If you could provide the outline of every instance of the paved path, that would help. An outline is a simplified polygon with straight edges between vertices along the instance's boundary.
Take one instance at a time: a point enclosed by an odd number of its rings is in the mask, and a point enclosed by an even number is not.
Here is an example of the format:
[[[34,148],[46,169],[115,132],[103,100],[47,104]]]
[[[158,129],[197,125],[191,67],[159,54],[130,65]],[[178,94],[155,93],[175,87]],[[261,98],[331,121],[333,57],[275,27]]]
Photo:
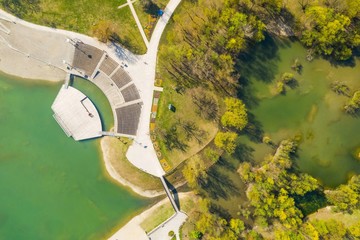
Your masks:
[[[118,9],[120,9],[124,7],[128,6],[128,3],[124,3],[126,4],[123,4],[119,6],[118,5]],[[137,1],[135,0],[134,0],[130,2],[132,2],[133,3]]]
[[[128,0],[127,1],[127,2],[129,6],[133,16],[136,22],[138,28],[140,32],[144,42],[147,48],[149,47],[149,41],[147,39],[146,35],[139,19],[134,8],[132,2],[134,1]]]
[[[85,43],[106,51],[111,57],[123,62],[129,67],[124,68],[130,75],[139,91],[143,103],[137,135],[132,146],[128,149],[127,156],[131,163],[140,169],[155,176],[159,177],[165,174],[160,164],[158,159],[150,137],[150,118],[153,94],[155,78],[156,63],[158,47],[162,33],[173,12],[182,0],[171,0],[164,11],[163,16],[159,18],[152,35],[147,53],[141,56],[136,55],[118,45],[101,43],[94,38],[81,34],[65,30],[51,28],[34,24],[20,19],[0,9],[0,17],[11,23],[17,23],[30,28],[41,31],[60,34],[72,39],[78,39]]]
[[[125,49],[120,46],[114,44],[108,45],[101,43],[95,39],[85,35],[69,31],[59,29],[55,29],[30,23],[17,18],[7,13],[0,9],[0,18],[4,19],[15,24],[19,23],[30,28],[42,31],[57,33],[72,39],[78,39],[86,43],[106,51],[110,56],[124,62],[127,66],[125,69],[130,75],[138,88],[143,104],[138,130],[137,135],[129,149],[126,155],[131,163],[140,169],[153,175],[160,177],[165,174],[159,162],[149,134],[150,124],[150,118],[153,95],[157,57],[158,48],[161,36],[173,12],[182,0],[170,0],[166,8],[162,17],[160,17],[154,30],[150,42],[147,43],[148,49],[147,53],[142,56],[138,56]],[[155,231],[152,240],[162,240],[168,234],[168,228],[178,232],[178,228],[186,220],[186,215],[177,211],[177,215],[166,222],[164,226]],[[128,0],[129,5],[145,42],[146,37],[130,0]],[[129,236],[135,236],[135,234],[144,237],[143,232],[138,228]]]
[[[159,18],[152,35],[147,53],[143,56],[139,56],[139,60],[134,64],[129,64],[128,70],[133,80],[140,91],[141,98],[143,101],[142,111],[138,128],[138,132],[133,145],[129,147],[129,149],[126,155],[131,163],[141,169],[155,176],[161,177],[165,173],[161,167],[151,140],[150,137],[150,119],[154,87],[158,48],[161,36],[173,12],[181,1],[182,0],[170,0],[170,1],[164,11],[163,16]]]
[[[159,208],[167,203],[168,199],[165,198],[157,203],[152,207],[131,219],[125,226],[120,229],[109,238],[109,240],[149,240],[149,236],[153,240],[169,240],[168,232],[172,230],[177,234],[180,227],[183,223],[187,217],[183,212],[174,213],[174,215],[150,232],[149,231],[148,236],[140,226],[143,221],[154,214]],[[191,197],[188,193],[180,193],[179,196],[180,200]]]
[[[166,183],[164,177],[160,177],[160,179],[163,185],[168,198],[169,198],[169,199],[171,203],[173,208],[174,208],[175,212],[179,212],[179,209],[169,188]]]
[[[176,235],[176,240],[180,240],[179,234],[179,230],[187,218],[186,214],[182,212],[177,212],[170,218],[156,228],[148,234],[150,240],[164,240],[169,239],[168,232],[173,231]]]

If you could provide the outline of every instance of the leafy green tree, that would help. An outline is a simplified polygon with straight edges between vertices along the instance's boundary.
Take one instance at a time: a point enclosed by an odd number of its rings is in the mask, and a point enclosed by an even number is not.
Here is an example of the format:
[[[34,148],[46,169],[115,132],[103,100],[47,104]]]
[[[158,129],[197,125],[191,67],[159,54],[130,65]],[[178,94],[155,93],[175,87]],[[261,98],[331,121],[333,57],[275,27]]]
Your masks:
[[[193,239],[197,239],[195,240],[200,239],[201,239],[203,235],[201,232],[197,231],[193,230],[195,231],[191,231],[190,234],[190,238]]]
[[[219,216],[214,212],[210,212],[211,205],[209,199],[200,199],[196,212],[196,216],[191,219],[195,220],[194,224],[195,230],[191,233],[194,237],[194,239],[199,239],[197,238],[212,240],[239,240],[240,236],[245,229],[244,222],[239,219],[231,219],[227,220]]]
[[[345,112],[351,114],[355,114],[360,108],[360,91],[356,91],[353,95],[352,97],[347,103],[344,107]]]
[[[344,60],[349,59],[352,55],[352,49],[360,45],[360,36],[357,30],[351,25],[351,21],[349,17],[339,13],[336,13],[333,9],[321,6],[311,6],[306,11],[306,16],[308,23],[309,21],[308,28],[303,33],[301,41],[308,47],[312,48],[318,53],[327,56],[331,56],[338,60]]]
[[[251,167],[252,167],[250,163],[248,162],[245,162],[241,163],[237,171],[239,174],[242,180],[246,183],[248,183],[254,180],[254,173],[252,171]]]
[[[245,227],[244,222],[239,219],[231,219],[229,224],[230,226],[231,231],[233,231],[238,237],[245,229]]]
[[[214,142],[217,147],[221,149],[224,149],[227,153],[231,154],[234,153],[236,146],[236,140],[238,136],[236,133],[232,132],[218,132],[216,136],[215,137]]]
[[[246,233],[246,239],[249,240],[260,240],[264,239],[261,234],[255,231],[256,230],[252,230]]]
[[[248,185],[247,194],[250,203],[254,208],[254,215],[263,217],[270,222],[277,218],[285,228],[295,230],[302,224],[303,214],[295,203],[295,198],[300,198],[306,194],[319,188],[317,180],[306,174],[298,173],[292,167],[292,162],[291,158],[297,148],[297,143],[291,140],[283,140],[273,156],[268,158],[260,168],[251,168],[242,163],[239,173]]]
[[[207,176],[205,163],[201,159],[197,157],[194,157],[189,160],[188,161],[184,168],[182,172],[184,177],[187,181],[188,185],[193,188],[197,187],[200,180],[206,182]]]
[[[357,19],[360,15],[360,0],[346,0],[347,8],[346,13],[347,11],[347,15],[351,18],[357,17]]]
[[[343,185],[340,185],[337,189],[333,190],[326,191],[326,196],[329,202],[337,207],[338,210],[347,212],[351,212],[360,207],[360,176],[358,175],[354,175],[347,184]]]
[[[319,234],[315,227],[310,223],[308,221],[301,226],[300,231],[304,237],[310,239],[315,240],[319,240]]]
[[[225,126],[229,127],[233,127],[240,131],[246,126],[248,122],[247,111],[245,104],[239,99],[233,98],[226,98],[224,101],[226,105],[226,111],[221,118],[221,123]]]
[[[341,82],[337,81],[336,81],[330,84],[330,86],[331,90],[335,92],[336,94],[341,95],[347,96],[350,97],[350,88],[345,84]]]
[[[286,73],[288,72],[284,73],[283,74],[281,77],[281,81],[285,84],[287,84],[294,80],[294,74],[290,73]]]
[[[321,238],[321,239],[336,240],[343,240],[346,234],[346,229],[345,225],[341,222],[332,219],[324,221],[325,220],[317,220],[311,221],[311,223],[318,233]]]
[[[350,225],[349,231],[350,235],[355,239],[360,239],[360,221],[358,221],[358,222],[351,226]]]

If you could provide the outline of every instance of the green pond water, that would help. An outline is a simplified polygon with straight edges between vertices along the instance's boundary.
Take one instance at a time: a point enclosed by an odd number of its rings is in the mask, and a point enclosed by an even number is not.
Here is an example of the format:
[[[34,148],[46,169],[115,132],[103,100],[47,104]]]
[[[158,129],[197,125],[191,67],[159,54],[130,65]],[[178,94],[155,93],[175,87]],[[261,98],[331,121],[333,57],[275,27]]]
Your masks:
[[[255,49],[252,54],[242,58],[242,70],[244,74],[243,82],[246,86],[242,94],[257,122],[257,127],[276,142],[283,139],[296,136],[301,136],[301,142],[296,163],[300,170],[308,173],[317,178],[327,187],[334,187],[345,182],[351,174],[360,173],[360,161],[355,158],[355,151],[360,145],[360,118],[352,117],[342,112],[342,106],[347,102],[347,97],[337,95],[330,90],[329,84],[335,80],[345,82],[353,90],[360,89],[360,61],[356,59],[347,66],[336,66],[323,59],[316,59],[311,62],[306,61],[306,50],[297,42],[268,39],[265,43]],[[291,72],[295,74],[298,85],[292,88],[287,87],[286,94],[275,96],[274,91],[275,83],[284,72]],[[260,160],[273,151],[269,146],[249,140],[244,141],[251,149],[254,160]],[[290,68],[296,58],[304,65],[301,74],[297,74]]]
[[[110,181],[105,172],[101,157],[98,140],[75,142],[72,138],[68,138],[53,118],[50,107],[61,85],[18,80],[2,75],[0,79],[0,230],[0,239],[101,239],[107,237],[133,215],[148,205],[150,201],[134,196],[128,191]],[[74,85],[90,95],[90,99],[94,101],[104,117],[104,123],[107,129],[111,127],[112,121],[111,111],[105,98],[98,89],[84,80],[80,81],[76,80]]]

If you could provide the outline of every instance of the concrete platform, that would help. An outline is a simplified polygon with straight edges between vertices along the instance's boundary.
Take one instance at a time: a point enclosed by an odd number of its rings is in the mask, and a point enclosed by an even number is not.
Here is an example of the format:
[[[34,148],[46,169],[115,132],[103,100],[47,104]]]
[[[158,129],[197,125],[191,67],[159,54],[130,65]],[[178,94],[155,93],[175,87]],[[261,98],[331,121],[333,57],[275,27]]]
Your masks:
[[[70,86],[67,89],[63,86],[60,90],[54,102],[51,107],[54,113],[54,117],[58,123],[62,128],[68,137],[73,137],[77,141],[99,137],[101,136],[102,126],[101,120],[98,112],[95,106],[88,97],[78,90]]]

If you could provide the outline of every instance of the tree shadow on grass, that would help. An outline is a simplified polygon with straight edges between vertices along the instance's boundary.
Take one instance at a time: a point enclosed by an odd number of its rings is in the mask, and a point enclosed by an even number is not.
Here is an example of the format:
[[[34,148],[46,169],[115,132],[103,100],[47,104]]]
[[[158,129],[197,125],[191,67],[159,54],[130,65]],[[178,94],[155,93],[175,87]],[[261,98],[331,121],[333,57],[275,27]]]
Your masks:
[[[211,198],[217,200],[221,198],[223,199],[227,199],[231,196],[233,195],[237,195],[240,193],[233,181],[226,175],[220,172],[216,167],[209,168],[207,181],[202,183],[202,189],[206,189],[206,192],[203,192],[203,194],[207,195]]]
[[[227,210],[223,207],[217,204],[211,204],[210,209],[211,212],[215,213],[220,217],[229,221],[232,217],[228,210]]]
[[[155,3],[154,2],[149,0],[143,7],[143,9],[146,13],[151,15],[154,16],[158,16],[159,14],[160,7]]]
[[[223,157],[220,157],[218,161],[217,160],[217,165],[221,167],[231,171],[235,171],[237,170],[236,166],[227,159]]]

